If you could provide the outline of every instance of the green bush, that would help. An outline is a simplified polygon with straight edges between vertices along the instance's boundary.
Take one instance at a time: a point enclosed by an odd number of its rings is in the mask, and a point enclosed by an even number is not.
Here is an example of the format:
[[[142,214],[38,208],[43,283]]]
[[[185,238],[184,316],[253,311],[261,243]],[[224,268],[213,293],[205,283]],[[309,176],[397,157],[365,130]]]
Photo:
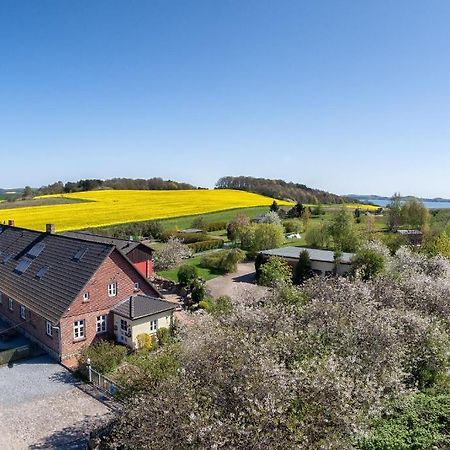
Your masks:
[[[151,335],[147,333],[142,333],[136,336],[138,346],[138,350],[147,351],[153,350],[154,346],[153,339]]]
[[[301,220],[297,219],[287,219],[282,222],[282,223],[286,232],[289,233],[301,233],[303,229],[303,223]]]
[[[210,311],[211,307],[212,307],[211,302],[210,300],[206,299],[204,299],[198,303],[198,307],[207,311]]]
[[[123,360],[127,354],[127,348],[123,346],[114,344],[114,343],[104,340],[100,340],[94,344],[84,349],[81,354],[80,361],[81,364],[86,364],[88,358],[90,358],[92,367],[96,370],[103,374],[109,373],[115,370]]]
[[[284,259],[277,257],[270,257],[268,261],[260,267],[260,276],[258,280],[258,284],[264,286],[273,287],[278,285],[279,286],[290,284],[292,280],[292,270],[290,266]]]
[[[393,405],[391,413],[375,421],[369,434],[357,442],[356,448],[362,450],[411,450],[448,449],[450,445],[450,395],[446,394],[434,395],[419,393],[403,400]]]
[[[213,223],[210,223],[206,225],[206,231],[208,232],[224,230],[227,228],[227,222],[217,222]]]
[[[225,250],[208,255],[202,258],[201,262],[201,266],[206,268],[213,269],[220,271],[224,273],[229,273],[237,271],[237,264],[245,259],[246,253],[239,249],[232,249],[230,250]]]
[[[198,279],[198,272],[196,267],[192,265],[186,264],[184,265],[183,265],[178,269],[177,276],[178,281],[181,286],[189,286],[197,277]]]
[[[161,347],[162,346],[170,342],[171,335],[169,329],[165,327],[162,327],[158,329],[156,335],[157,335],[158,343]]]
[[[188,244],[188,247],[195,253],[206,251],[214,249],[222,248],[224,244],[224,240],[220,239],[213,239],[204,241],[200,242],[196,242],[191,244]]]
[[[175,235],[176,239],[177,238],[185,244],[189,244],[199,242],[210,240],[210,238],[205,234],[207,233],[191,233],[177,232]]]

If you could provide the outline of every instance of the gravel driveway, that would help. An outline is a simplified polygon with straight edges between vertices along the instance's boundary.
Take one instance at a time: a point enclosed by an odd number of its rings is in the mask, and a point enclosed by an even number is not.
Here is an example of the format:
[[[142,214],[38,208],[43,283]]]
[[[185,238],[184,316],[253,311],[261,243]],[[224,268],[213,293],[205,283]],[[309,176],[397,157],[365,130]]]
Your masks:
[[[109,409],[100,402],[76,387],[76,381],[70,372],[46,356],[18,362],[11,367],[6,366],[0,367],[0,450],[33,449],[79,449],[84,448],[85,438],[98,421],[99,424],[108,417],[110,413]]]
[[[206,287],[210,295],[215,298],[226,295],[232,298],[244,291],[248,292],[252,292],[256,295],[261,295],[267,290],[265,288],[255,285],[255,266],[253,262],[239,264],[237,272],[217,277],[206,282]]]

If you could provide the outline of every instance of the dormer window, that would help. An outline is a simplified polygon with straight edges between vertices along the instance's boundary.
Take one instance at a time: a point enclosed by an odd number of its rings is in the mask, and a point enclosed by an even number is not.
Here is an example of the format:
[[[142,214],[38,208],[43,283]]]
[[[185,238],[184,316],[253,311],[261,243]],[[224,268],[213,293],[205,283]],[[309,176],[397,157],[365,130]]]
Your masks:
[[[113,297],[117,296],[117,283],[115,282],[111,282],[113,283],[108,284],[108,295],[109,297]]]
[[[134,285],[134,289],[135,291],[139,291],[140,287],[140,286],[139,282],[135,282]]]
[[[90,294],[89,292],[85,292],[83,295],[83,302],[88,302],[90,299]]]

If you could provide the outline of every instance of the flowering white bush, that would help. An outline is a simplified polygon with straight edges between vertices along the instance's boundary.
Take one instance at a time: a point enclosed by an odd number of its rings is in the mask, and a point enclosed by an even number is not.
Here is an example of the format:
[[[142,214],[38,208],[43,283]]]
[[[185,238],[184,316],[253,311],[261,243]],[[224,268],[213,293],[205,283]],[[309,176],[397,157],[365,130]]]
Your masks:
[[[114,424],[109,441],[110,447],[151,448],[151,441],[161,449],[183,448],[192,449],[354,449],[355,436],[364,434],[370,420],[379,416],[391,401],[424,388],[434,386],[447,374],[450,321],[450,287],[449,264],[440,258],[428,258],[401,248],[394,257],[389,257],[390,272],[368,282],[355,279],[316,277],[300,287],[285,286],[281,292],[267,292],[261,299],[244,292],[236,299],[231,313],[216,316],[204,315],[194,325],[185,329],[179,347],[178,372],[164,372],[164,365],[149,362],[144,371],[150,371],[151,388],[143,384],[137,393],[127,401],[123,413]]]

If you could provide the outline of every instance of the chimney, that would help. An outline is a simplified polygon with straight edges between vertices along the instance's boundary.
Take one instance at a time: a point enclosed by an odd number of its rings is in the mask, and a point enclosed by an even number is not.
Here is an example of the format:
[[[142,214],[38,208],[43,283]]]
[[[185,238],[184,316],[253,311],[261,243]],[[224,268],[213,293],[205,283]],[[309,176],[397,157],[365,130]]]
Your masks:
[[[46,224],[46,233],[49,234],[55,234],[56,230],[56,228],[54,224]]]
[[[8,220],[8,225],[12,227],[16,226],[15,225],[15,221],[13,220]]]

